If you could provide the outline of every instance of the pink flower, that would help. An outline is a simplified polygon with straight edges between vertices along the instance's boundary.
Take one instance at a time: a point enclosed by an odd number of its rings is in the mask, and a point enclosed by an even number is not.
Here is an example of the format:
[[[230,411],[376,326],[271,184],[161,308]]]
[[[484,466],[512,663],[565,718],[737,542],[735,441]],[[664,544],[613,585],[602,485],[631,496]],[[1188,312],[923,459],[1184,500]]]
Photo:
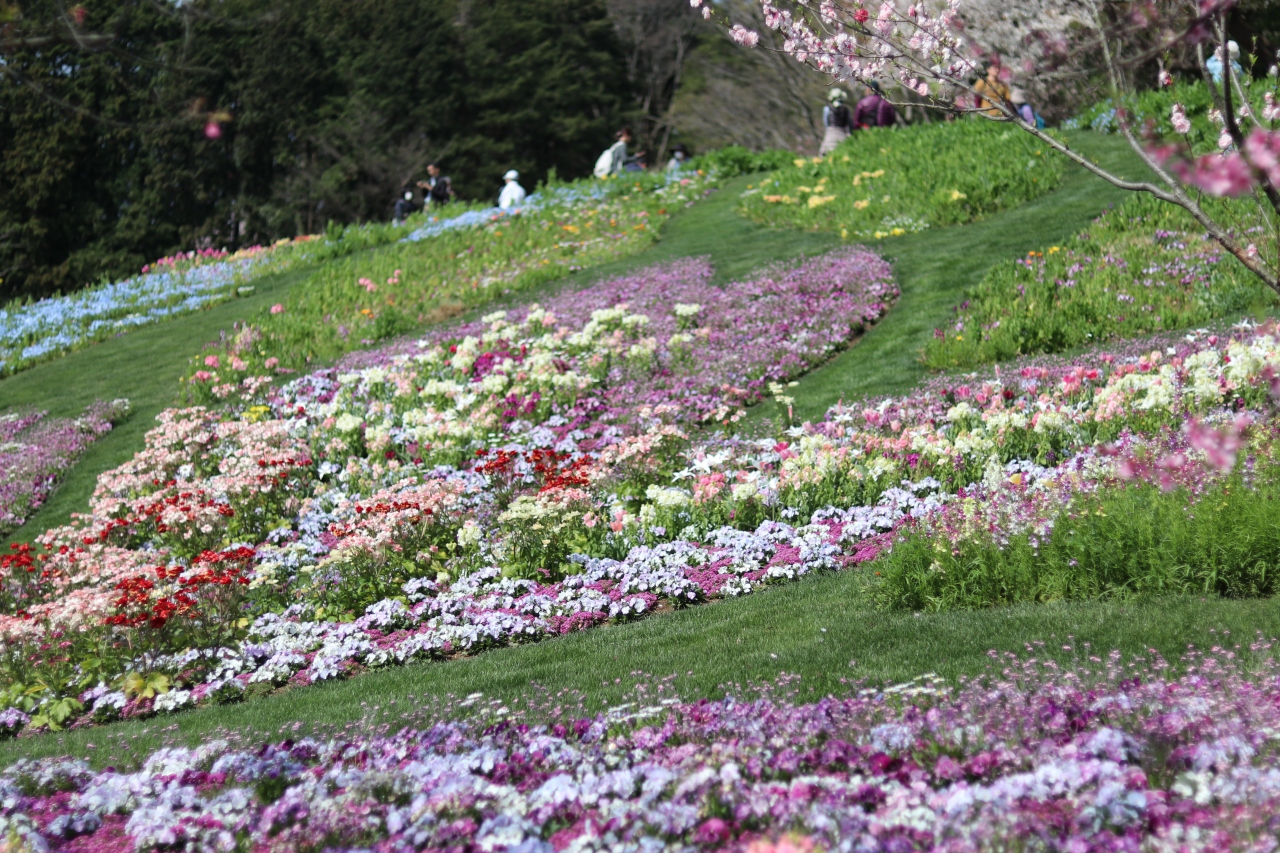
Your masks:
[[[747,29],[740,24],[735,24],[731,31],[731,36],[735,42],[751,47],[755,47],[758,44],[759,36],[757,32]]]
[[[279,359],[275,357],[269,357],[265,362],[265,368],[269,370],[274,369],[279,366]]]
[[[243,371],[247,370],[247,363],[238,357],[233,356],[231,360],[231,368],[236,371]]]
[[[1184,107],[1180,104],[1174,104],[1171,111],[1171,120],[1174,128],[1177,133],[1185,135],[1190,131],[1191,125],[1185,113]]]
[[[197,382],[203,382],[208,381],[213,378],[213,375],[207,371],[201,370],[194,373],[192,379]]]
[[[1226,151],[1232,146],[1233,142],[1232,138],[1228,131],[1224,128],[1220,133],[1217,142],[1219,149]]]
[[[204,363],[207,367],[209,367],[216,369],[220,367],[220,361],[218,355],[205,356]]]
[[[1263,119],[1270,122],[1280,119],[1280,104],[1277,103],[1273,92],[1268,92],[1264,94],[1264,104],[1262,112]]]
[[[372,280],[365,277],[363,277],[358,280],[358,284],[366,289],[370,293],[376,292],[377,286]]]
[[[217,139],[221,137],[222,133],[220,126],[216,121],[209,121],[204,128],[204,135],[209,139]]]
[[[1161,70],[1158,76],[1158,82],[1161,87],[1167,87],[1173,85],[1173,80],[1171,76],[1167,71]]]
[[[869,18],[869,13],[866,9],[860,8],[854,14],[855,21],[859,23],[865,23]]]
[[[1182,181],[1203,190],[1211,195],[1233,197],[1249,192],[1252,186],[1252,177],[1250,169],[1238,152],[1220,155],[1205,155],[1190,163],[1180,161],[1174,165],[1174,170]]]
[[[1280,183],[1280,132],[1269,132],[1257,128],[1245,141],[1245,152],[1254,167],[1264,172],[1273,184]]]
[[[285,309],[283,305],[278,303],[271,306],[270,311],[271,314],[275,315],[283,313]]]

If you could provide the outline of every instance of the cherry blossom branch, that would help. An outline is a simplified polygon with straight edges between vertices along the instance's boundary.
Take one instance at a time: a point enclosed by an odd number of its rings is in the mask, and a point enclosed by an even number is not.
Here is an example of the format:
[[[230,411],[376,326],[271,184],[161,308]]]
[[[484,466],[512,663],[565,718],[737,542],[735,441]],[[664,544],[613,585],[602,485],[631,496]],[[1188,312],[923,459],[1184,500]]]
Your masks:
[[[1122,136],[1159,182],[1126,180],[1071,149],[1069,145],[1023,120],[996,84],[980,88],[967,82],[978,69],[967,55],[958,11],[961,0],[948,0],[937,15],[915,1],[902,13],[894,0],[882,0],[875,16],[858,0],[792,0],[792,9],[780,9],[773,0],[760,0],[766,25],[782,34],[784,53],[827,74],[836,82],[890,80],[924,99],[922,106],[959,114],[976,114],[988,120],[1010,122],[1094,175],[1125,191],[1144,192],[1187,211],[1209,235],[1264,283],[1280,294],[1280,280],[1252,243],[1244,244],[1221,222],[1214,219],[1187,190],[1190,186],[1214,195],[1240,195],[1249,190],[1266,198],[1275,212],[1280,215],[1280,195],[1275,188],[1280,176],[1280,135],[1258,127],[1246,138],[1231,106],[1233,86],[1248,115],[1251,111],[1225,54],[1225,14],[1235,0],[1200,0],[1188,24],[1142,55],[1154,58],[1184,42],[1197,45],[1198,57],[1225,125],[1222,153],[1199,158],[1189,165],[1179,157],[1168,169],[1164,163],[1179,148],[1154,148],[1137,137],[1124,107],[1116,110]],[[1119,74],[1121,56],[1111,48],[1111,35],[1096,2],[1090,2],[1111,87],[1118,103],[1123,89]],[[1224,72],[1230,81],[1222,90],[1213,86],[1198,44],[1215,36],[1225,57]],[[734,41],[751,48],[759,42],[758,33],[724,20]],[[1186,135],[1191,129],[1182,106],[1175,105],[1172,116],[1176,133]],[[1263,119],[1273,123],[1280,115],[1280,108],[1271,92]],[[707,19],[717,16],[706,0],[689,0]],[[1159,80],[1163,86],[1173,81],[1162,67]],[[971,97],[974,107],[961,106],[964,98]]]

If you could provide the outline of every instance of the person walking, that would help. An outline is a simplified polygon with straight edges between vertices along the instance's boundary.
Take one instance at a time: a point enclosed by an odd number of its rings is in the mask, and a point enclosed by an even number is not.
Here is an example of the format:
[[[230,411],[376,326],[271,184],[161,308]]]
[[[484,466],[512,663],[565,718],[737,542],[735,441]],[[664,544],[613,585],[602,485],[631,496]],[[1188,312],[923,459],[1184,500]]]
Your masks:
[[[819,153],[824,157],[829,154],[842,142],[846,139],[854,128],[854,124],[851,112],[846,103],[846,93],[839,87],[829,90],[828,103],[823,109],[824,134]]]
[[[601,179],[620,174],[626,168],[627,160],[627,146],[634,140],[630,126],[623,126],[615,135],[615,141],[613,145],[600,155],[593,170],[594,176]]]
[[[858,102],[854,118],[854,124],[857,129],[892,126],[896,121],[896,108],[885,98],[879,85],[876,81],[870,81],[867,86],[865,97]]]
[[[503,210],[520,204],[525,201],[527,194],[523,187],[518,183],[519,175],[517,171],[513,169],[503,174],[504,184],[499,196],[498,205]]]
[[[442,174],[438,161],[427,165],[428,179],[424,181],[419,181],[417,186],[424,190],[427,203],[442,205],[449,203],[456,195],[449,177]]]

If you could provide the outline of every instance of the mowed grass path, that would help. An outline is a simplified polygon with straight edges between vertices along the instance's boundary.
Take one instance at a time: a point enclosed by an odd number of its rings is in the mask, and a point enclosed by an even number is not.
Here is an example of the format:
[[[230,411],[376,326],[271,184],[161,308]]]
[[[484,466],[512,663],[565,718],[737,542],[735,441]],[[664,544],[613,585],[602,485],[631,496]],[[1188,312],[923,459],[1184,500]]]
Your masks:
[[[989,650],[1020,652],[1033,643],[1038,656],[1069,660],[1086,649],[1142,654],[1151,648],[1174,660],[1191,644],[1203,647],[1280,635],[1280,613],[1271,602],[1188,599],[1048,605],[924,615],[874,612],[863,603],[863,575],[852,573],[817,577],[749,596],[529,645],[499,649],[448,662],[400,667],[248,701],[243,704],[0,744],[0,765],[19,756],[73,754],[123,766],[165,742],[197,743],[225,731],[268,737],[292,736],[358,721],[395,721],[394,709],[477,692],[511,702],[528,693],[531,685],[581,692],[593,708],[622,701],[636,681],[672,676],[684,697],[718,696],[726,685],[773,680],[784,672],[801,675],[801,689],[822,694],[847,690],[851,681],[878,683],[904,681],[930,671],[948,677],[982,672],[989,664]],[[1059,190],[1033,203],[982,222],[885,241],[879,248],[894,259],[904,296],[893,311],[856,346],[802,380],[795,390],[801,417],[816,418],[835,400],[902,391],[924,375],[915,355],[922,343],[990,264],[1060,240],[1081,228],[1120,193],[1075,169]],[[776,231],[745,222],[732,212],[738,195],[752,179],[745,178],[670,221],[662,242],[639,256],[580,274],[563,286],[573,286],[663,259],[710,254],[721,281],[729,281],[768,261],[821,252],[836,243],[829,235]],[[216,324],[208,314],[184,333],[170,326],[153,329],[153,365],[122,362],[137,373],[136,386],[162,388],[160,363],[170,357],[169,383]],[[1098,159],[1118,168],[1130,162],[1119,139],[1076,137]],[[85,399],[117,395],[104,363],[93,370],[100,392],[68,388]],[[146,361],[141,341],[128,355]],[[138,443],[145,423],[128,426]],[[29,403],[54,408],[33,392]],[[60,381],[76,382],[72,369],[59,375]]]

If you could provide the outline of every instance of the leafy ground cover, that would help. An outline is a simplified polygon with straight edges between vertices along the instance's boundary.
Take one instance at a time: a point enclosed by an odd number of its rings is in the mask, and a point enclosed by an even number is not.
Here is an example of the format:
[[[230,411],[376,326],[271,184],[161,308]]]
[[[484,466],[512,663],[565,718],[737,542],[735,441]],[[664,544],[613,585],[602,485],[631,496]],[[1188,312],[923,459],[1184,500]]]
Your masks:
[[[741,204],[743,214],[755,220],[777,226],[836,231],[845,239],[877,239],[967,222],[1036,198],[1058,186],[1064,173],[1062,162],[1027,135],[993,122],[975,120],[855,132],[827,158],[798,159],[790,166],[764,176]]]
[[[1276,295],[1210,239],[1186,212],[1145,196],[1138,196],[1100,216],[1088,229],[1067,241],[994,266],[958,307],[951,321],[935,330],[923,351],[924,364],[933,369],[965,368],[1006,360],[1022,354],[1061,352],[1100,342],[1166,330],[1193,328],[1224,318],[1236,318],[1248,312],[1263,313],[1275,305]]]
[[[93,404],[77,419],[47,419],[45,411],[10,411],[0,416],[0,533],[5,533],[20,525],[45,501],[60,477],[92,443],[108,432],[129,413],[128,400],[117,400],[111,403]]]
[[[547,283],[589,266],[633,254],[653,242],[662,224],[676,210],[695,202],[713,185],[711,177],[691,172],[677,176],[637,174],[636,178],[570,185],[545,193],[540,202],[512,211],[492,211],[466,220],[467,227],[436,231],[430,239],[407,241],[374,253],[337,260],[316,270],[304,286],[291,290],[287,298],[256,317],[224,342],[220,356],[224,362],[242,362],[251,370],[297,369],[318,360],[324,362],[491,301],[495,296]],[[205,368],[202,358],[194,363],[193,373]]]
[[[961,680],[954,688],[930,676],[894,687],[806,701],[787,680],[713,701],[683,702],[662,682],[638,688],[628,704],[593,715],[567,695],[536,695],[516,705],[470,697],[448,706],[399,708],[393,725],[350,724],[320,738],[259,743],[237,734],[193,748],[160,749],[133,773],[66,759],[18,762],[0,774],[3,829],[27,850],[69,842],[77,848],[110,851],[157,847],[231,848],[238,840],[263,850],[496,848],[544,853],[560,849],[802,851],[939,849],[969,851],[1039,843],[1050,849],[1246,849],[1275,833],[1274,728],[1280,678],[1261,641],[1252,645],[1247,663],[1227,649],[1185,656],[1180,677],[1158,655],[1130,661],[1080,646],[1068,672],[1038,656],[1000,656],[985,677]]]

